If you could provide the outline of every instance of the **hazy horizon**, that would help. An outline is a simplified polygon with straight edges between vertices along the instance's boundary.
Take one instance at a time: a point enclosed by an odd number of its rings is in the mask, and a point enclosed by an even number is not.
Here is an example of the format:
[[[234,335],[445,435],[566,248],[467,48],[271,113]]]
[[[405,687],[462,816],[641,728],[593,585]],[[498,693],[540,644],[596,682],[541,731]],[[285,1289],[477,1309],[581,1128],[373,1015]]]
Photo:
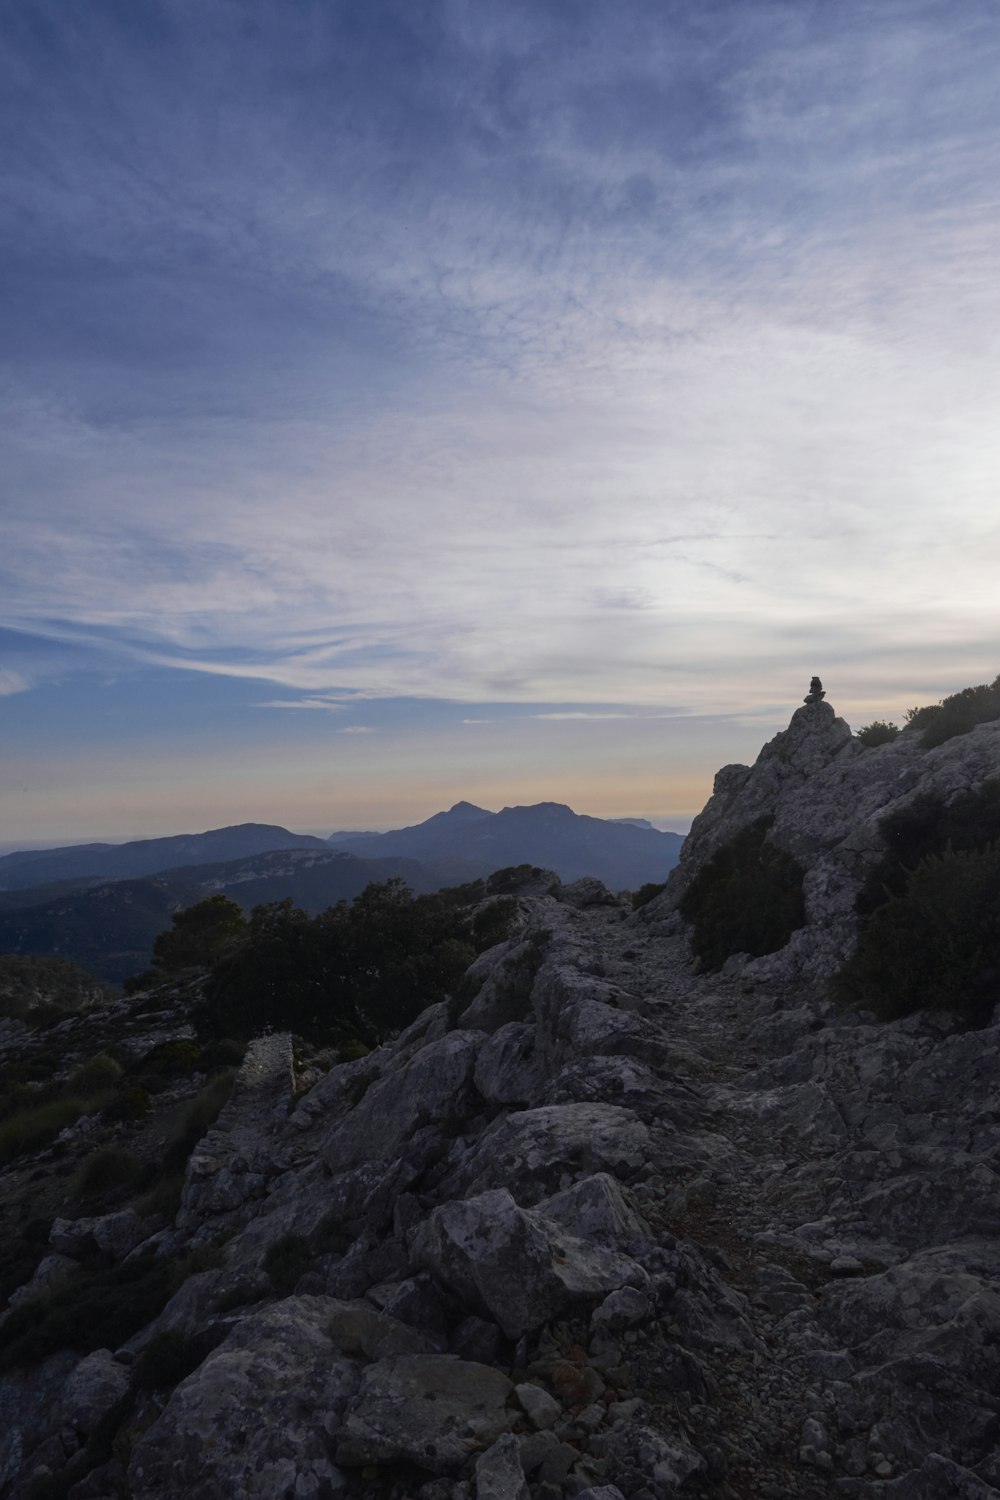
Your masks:
[[[814,672],[854,728],[996,676],[1000,549],[998,401],[1000,11],[986,0],[850,0],[828,7],[783,0],[589,0],[443,4],[160,0],[27,0],[0,15],[0,126],[9,144],[0,194],[0,414],[5,482],[0,502],[0,832],[7,843],[115,840],[258,821],[321,829],[412,824],[461,797],[491,806],[557,800],[598,816],[696,815],[720,765],[751,761],[800,703]]]

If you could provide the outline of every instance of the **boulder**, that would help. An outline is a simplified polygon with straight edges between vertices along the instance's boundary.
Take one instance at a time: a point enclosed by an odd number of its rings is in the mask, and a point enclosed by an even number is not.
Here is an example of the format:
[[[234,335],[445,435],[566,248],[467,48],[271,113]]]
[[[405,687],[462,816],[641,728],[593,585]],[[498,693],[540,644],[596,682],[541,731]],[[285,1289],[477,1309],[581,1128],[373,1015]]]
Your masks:
[[[639,1171],[649,1159],[650,1141],[648,1128],[630,1110],[607,1104],[567,1103],[502,1114],[481,1136],[472,1151],[442,1183],[442,1194],[453,1197],[511,1184],[520,1202],[527,1205],[570,1185],[574,1179],[603,1171],[626,1179]]]
[[[346,1411],[337,1448],[337,1462],[348,1467],[405,1461],[442,1475],[458,1471],[473,1453],[494,1442],[510,1424],[506,1404],[512,1384],[499,1370],[446,1355],[399,1357],[379,1360],[364,1371],[359,1388]]]
[[[293,1494],[306,1500],[317,1500],[341,1488],[344,1479],[330,1459],[330,1441],[360,1380],[359,1366],[341,1356],[327,1329],[331,1304],[325,1298],[293,1296],[240,1323],[198,1369],[175,1389],[161,1415],[134,1444],[127,1470],[133,1500],[218,1500],[218,1495],[238,1495],[249,1500],[272,1500],[275,1495]]]
[[[598,1173],[575,1183],[565,1190],[540,1201],[537,1206],[537,1212],[554,1221],[575,1237],[599,1244],[621,1248],[649,1236],[651,1228],[639,1213],[632,1195],[607,1173]]]
[[[469,1094],[478,1050],[485,1039],[481,1032],[453,1031],[422,1047],[399,1068],[370,1085],[347,1116],[328,1133],[322,1145],[322,1155],[334,1172],[345,1172],[364,1163],[385,1162],[401,1154],[402,1145],[422,1126],[432,1122],[441,1129],[464,1118],[470,1110]]]
[[[129,1372],[125,1365],[117,1362],[109,1349],[98,1349],[82,1359],[67,1381],[62,1393],[61,1404],[63,1421],[83,1440],[92,1434],[100,1422],[124,1396],[129,1386]]]
[[[447,1203],[434,1210],[429,1219],[414,1232],[409,1253],[469,1308],[488,1311],[509,1338],[517,1338],[539,1327],[574,1304],[597,1299],[626,1284],[644,1285],[648,1277],[636,1262],[615,1251],[573,1237],[540,1214],[519,1208],[508,1191],[501,1188],[466,1200]]]

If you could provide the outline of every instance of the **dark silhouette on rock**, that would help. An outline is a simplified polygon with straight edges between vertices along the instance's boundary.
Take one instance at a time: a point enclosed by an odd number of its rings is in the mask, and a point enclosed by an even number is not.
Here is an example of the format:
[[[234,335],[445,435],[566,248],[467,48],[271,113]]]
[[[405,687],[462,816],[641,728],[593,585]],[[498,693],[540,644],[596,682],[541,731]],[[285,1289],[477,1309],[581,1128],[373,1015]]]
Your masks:
[[[824,699],[826,695],[819,677],[813,676],[810,683],[810,688],[809,692],[803,700],[805,704],[810,705],[818,703]]]

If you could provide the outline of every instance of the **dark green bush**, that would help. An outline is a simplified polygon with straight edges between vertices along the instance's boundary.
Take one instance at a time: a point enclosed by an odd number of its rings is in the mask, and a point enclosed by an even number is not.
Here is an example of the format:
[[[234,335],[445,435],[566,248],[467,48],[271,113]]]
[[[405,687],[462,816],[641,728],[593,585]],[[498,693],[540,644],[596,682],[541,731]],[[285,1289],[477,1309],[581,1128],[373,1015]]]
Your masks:
[[[201,1055],[201,1067],[208,1071],[223,1069],[238,1069],[242,1062],[247,1049],[247,1042],[230,1037],[224,1037],[212,1042],[203,1049]]]
[[[645,884],[636,891],[631,894],[631,905],[633,910],[637,910],[648,904],[666,889],[666,882],[660,883],[651,882]]]
[[[17,1233],[9,1233],[0,1237],[0,1304],[4,1303],[11,1292],[29,1280],[42,1258],[47,1254],[51,1223],[49,1219],[33,1218],[26,1221]]]
[[[353,1040],[372,1048],[409,1024],[421,1011],[453,989],[475,956],[468,915],[443,894],[414,896],[399,879],[371,885],[350,903],[345,901],[312,919],[288,900],[257,907],[251,914],[248,939],[239,951],[215,967],[206,986],[206,997],[196,1019],[202,1036],[252,1035],[267,1025],[290,1029],[312,1042],[340,1045]]]
[[[290,1295],[303,1274],[307,1271],[313,1257],[308,1241],[299,1234],[289,1233],[282,1236],[269,1247],[264,1258],[264,1266],[277,1292]]]
[[[152,1187],[147,1190],[134,1206],[141,1217],[158,1217],[172,1222],[181,1206],[181,1198],[185,1175],[183,1168],[175,1168],[158,1178]]]
[[[140,1159],[124,1147],[109,1144],[89,1154],[81,1164],[74,1179],[74,1191],[81,1196],[87,1196],[104,1193],[116,1188],[136,1183],[144,1173],[144,1166]]]
[[[146,1257],[128,1261],[113,1267],[80,1274],[49,1294],[16,1306],[7,1316],[0,1356],[0,1371],[35,1364],[60,1349],[71,1348],[83,1354],[102,1347],[114,1349],[159,1314],[172,1292],[171,1263]]]
[[[184,1038],[175,1038],[157,1045],[144,1054],[135,1065],[135,1073],[143,1077],[170,1079],[185,1075],[201,1066],[202,1049],[197,1042]]]
[[[886,1019],[906,1015],[924,1007],[945,1008],[961,1013],[972,1025],[984,1025],[1000,996],[1000,847],[994,844],[981,849],[951,849],[924,857],[909,873],[903,894],[891,895],[875,910],[864,927],[856,954],[843,966],[835,982],[836,993],[849,1002],[867,1008]]]
[[[105,1119],[112,1122],[132,1122],[144,1118],[151,1108],[151,1100],[147,1090],[135,1083],[126,1081],[118,1087],[104,1112]]]
[[[23,1153],[37,1151],[53,1142],[63,1129],[75,1123],[87,1110],[88,1101],[75,1095],[50,1100],[37,1106],[30,1106],[13,1113],[0,1124],[0,1163],[6,1163]]]
[[[920,742],[924,748],[933,748],[956,736],[967,733],[980,724],[997,720],[1000,716],[1000,675],[992,683],[968,687],[944,699],[938,704],[911,709],[906,715],[908,722],[924,731]]]
[[[749,825],[709,860],[694,878],[678,905],[681,913],[693,926],[691,946],[705,968],[717,969],[733,954],[744,952],[757,957],[781,949],[805,920],[802,886],[803,870],[796,861],[766,838],[774,819],[766,816]]]
[[[867,747],[875,747],[895,740],[902,730],[894,723],[890,721],[874,720],[871,724],[864,726],[857,731],[855,737],[861,744]]]
[[[121,1076],[123,1070],[120,1064],[106,1053],[99,1053],[82,1064],[72,1073],[68,1081],[68,1091],[85,1095],[111,1087],[116,1083]]]
[[[946,849],[965,850],[981,848],[1000,839],[1000,778],[985,783],[979,791],[959,796],[947,804],[938,795],[924,794],[882,821],[880,829],[886,852],[879,864],[872,870],[858,898],[857,911],[867,917],[890,897],[904,894],[911,871],[928,855],[943,853]]]
[[[520,865],[505,867],[492,873],[486,880],[486,889],[488,894],[507,894],[515,892],[526,884],[536,882],[548,872],[527,862]]]
[[[235,1078],[235,1071],[231,1070],[215,1074],[205,1086],[185,1107],[168,1145],[164,1161],[167,1171],[177,1170],[184,1167],[194,1147],[210,1127],[214,1124],[230,1096]]]
[[[159,1315],[166,1303],[188,1277],[221,1264],[221,1252],[214,1246],[203,1246],[181,1258],[141,1256],[110,1267],[80,1272],[47,1294],[12,1308],[4,1324],[4,1338],[0,1350],[0,1372],[33,1365],[62,1349],[72,1349],[84,1354],[99,1348],[116,1348]]]

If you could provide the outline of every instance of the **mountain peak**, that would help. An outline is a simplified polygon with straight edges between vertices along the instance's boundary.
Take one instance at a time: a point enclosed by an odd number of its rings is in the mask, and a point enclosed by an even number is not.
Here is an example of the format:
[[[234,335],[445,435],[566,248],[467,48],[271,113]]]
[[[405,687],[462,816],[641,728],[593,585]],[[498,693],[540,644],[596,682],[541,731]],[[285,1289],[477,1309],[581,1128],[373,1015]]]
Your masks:
[[[482,808],[466,800],[460,800],[454,804],[444,813],[437,815],[458,818],[480,818],[493,815],[490,811]]]

